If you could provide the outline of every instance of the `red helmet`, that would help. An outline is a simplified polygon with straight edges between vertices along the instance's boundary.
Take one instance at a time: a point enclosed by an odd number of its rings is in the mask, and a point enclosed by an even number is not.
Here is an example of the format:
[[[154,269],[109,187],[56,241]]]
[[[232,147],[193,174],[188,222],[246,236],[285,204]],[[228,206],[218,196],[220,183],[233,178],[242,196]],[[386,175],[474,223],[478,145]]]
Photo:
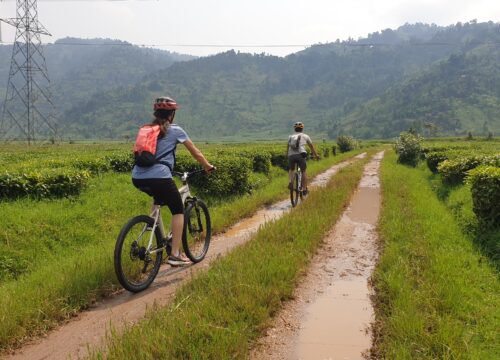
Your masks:
[[[160,97],[155,99],[154,104],[153,106],[154,110],[162,109],[169,110],[177,110],[179,107],[175,100],[169,97]]]

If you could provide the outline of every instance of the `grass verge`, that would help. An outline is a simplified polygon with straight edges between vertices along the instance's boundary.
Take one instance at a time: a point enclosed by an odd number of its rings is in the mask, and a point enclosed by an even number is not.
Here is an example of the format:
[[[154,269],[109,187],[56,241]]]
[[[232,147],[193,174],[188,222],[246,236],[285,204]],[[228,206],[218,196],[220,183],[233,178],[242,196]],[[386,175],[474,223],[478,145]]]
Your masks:
[[[397,164],[395,154],[387,152],[381,170],[383,197],[383,207],[379,226],[382,251],[373,279],[376,291],[376,340],[372,355],[376,358],[393,359],[498,359],[500,355],[500,335],[498,328],[500,321],[500,284],[494,268],[488,260],[477,251],[468,237],[463,234],[453,215],[437,197],[431,188],[426,171],[422,168],[411,168]]]
[[[112,258],[115,240],[120,228],[131,216],[148,211],[151,199],[133,188],[128,174],[107,174],[93,180],[88,190],[77,199],[41,202],[26,200],[0,203],[1,214],[0,227],[10,244],[2,244],[8,249],[27,249],[21,258],[28,258],[32,264],[29,271],[14,279],[0,283],[0,349],[18,346],[27,338],[43,333],[85,308],[98,299],[114,291],[117,287]],[[268,185],[264,186],[253,194],[210,208],[216,232],[221,231],[239,219],[250,214],[261,206],[286,196],[286,174],[272,179]],[[355,154],[352,152],[310,163],[309,173],[313,175]]]
[[[265,224],[249,242],[214,263],[208,271],[199,275],[180,289],[171,305],[149,312],[145,319],[135,326],[129,328],[121,335],[112,335],[106,353],[94,353],[92,358],[122,359],[126,358],[145,359],[158,358],[167,359],[214,359],[245,358],[252,341],[258,337],[269,324],[272,315],[278,311],[283,301],[289,299],[300,275],[319,246],[325,234],[334,224],[348,204],[361,176],[366,159],[341,170],[326,187],[318,189],[311,193],[306,201],[277,221]]]

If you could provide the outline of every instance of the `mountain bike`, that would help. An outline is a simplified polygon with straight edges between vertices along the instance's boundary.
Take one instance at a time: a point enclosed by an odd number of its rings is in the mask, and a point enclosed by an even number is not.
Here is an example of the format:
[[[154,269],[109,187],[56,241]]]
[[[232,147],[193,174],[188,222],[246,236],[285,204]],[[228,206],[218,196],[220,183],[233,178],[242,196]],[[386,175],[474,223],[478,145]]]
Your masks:
[[[299,197],[301,201],[303,198],[302,183],[301,185],[302,179],[302,173],[300,167],[296,163],[296,167],[294,175],[292,182],[292,186],[290,190],[290,198],[292,207],[294,207],[299,203]]]
[[[164,248],[168,256],[171,252],[172,235],[165,232],[160,210],[161,206],[153,204],[151,215],[140,215],[132,218],[122,228],[117,239],[114,252],[114,262],[115,272],[120,283],[124,288],[132,292],[139,292],[145,289],[152,283],[159,271],[163,256]],[[179,189],[184,206],[184,225],[182,237],[182,243],[185,254],[194,264],[204,259],[209,247],[211,235],[211,224],[209,212],[206,204],[201,200],[191,195],[188,183],[188,178],[205,170],[197,170],[189,173],[172,172],[173,174],[180,177],[183,185]],[[143,189],[146,193],[148,189]]]
[[[292,207],[295,207],[298,203],[300,198],[301,202],[306,194],[306,193],[305,189],[302,189],[302,172],[299,165],[295,163],[294,176],[292,181],[292,185],[290,189],[290,198]],[[317,156],[312,158],[312,159],[317,160],[321,159],[319,158],[321,157]]]

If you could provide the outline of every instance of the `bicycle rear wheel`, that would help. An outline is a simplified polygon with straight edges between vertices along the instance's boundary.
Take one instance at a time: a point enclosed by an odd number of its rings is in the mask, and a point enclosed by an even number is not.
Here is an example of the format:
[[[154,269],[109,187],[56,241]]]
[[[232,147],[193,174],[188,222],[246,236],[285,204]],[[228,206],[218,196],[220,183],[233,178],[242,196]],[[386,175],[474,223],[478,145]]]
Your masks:
[[[152,282],[158,273],[162,260],[163,253],[160,230],[157,226],[155,233],[151,234],[154,223],[154,219],[145,215],[141,215],[131,219],[121,230],[116,242],[114,254],[114,260],[115,272],[120,283],[124,288],[132,292],[139,292],[147,288]],[[152,234],[154,237],[152,250],[159,250],[151,254],[146,250]]]
[[[301,180],[298,172],[295,172],[291,190],[290,191],[290,196],[292,207],[296,206],[299,200],[299,196],[302,197],[302,194],[300,190],[300,184]]]
[[[210,216],[206,204],[198,199],[188,203],[185,209],[184,216],[184,229],[182,238],[183,246],[186,255],[192,262],[196,263],[203,260],[208,250],[211,237],[211,225]]]

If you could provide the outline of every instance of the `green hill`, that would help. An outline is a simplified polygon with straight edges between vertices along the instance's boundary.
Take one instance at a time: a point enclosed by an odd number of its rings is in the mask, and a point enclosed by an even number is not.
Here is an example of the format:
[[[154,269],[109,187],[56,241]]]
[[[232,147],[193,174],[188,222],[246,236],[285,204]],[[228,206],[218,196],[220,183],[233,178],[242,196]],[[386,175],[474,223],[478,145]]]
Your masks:
[[[473,50],[453,55],[433,66],[428,70],[392,87],[380,96],[359,107],[344,119],[337,132],[349,133],[362,137],[370,136],[381,137],[397,136],[402,131],[412,127],[427,135],[439,134],[454,135],[463,135],[469,131],[475,134],[500,133],[500,49],[498,44],[479,46]]]
[[[119,46],[100,61],[71,63],[77,56],[67,55],[73,69],[54,79],[60,94],[72,94],[73,101],[64,109],[60,125],[65,138],[121,138],[134,136],[139,125],[151,118],[151,101],[156,95],[169,94],[182,104],[177,119],[195,139],[217,140],[278,139],[288,135],[292,123],[299,120],[306,123],[306,131],[316,138],[336,137],[339,133],[350,133],[360,137],[389,137],[410,126],[423,127],[425,123],[437,125],[440,135],[457,134],[471,130],[479,134],[488,130],[497,132],[499,119],[498,102],[498,45],[500,41],[500,24],[471,22],[445,27],[422,24],[406,24],[394,30],[388,29],[371,34],[367,38],[314,45],[303,51],[284,57],[228,51],[217,55],[172,63],[175,59],[162,66],[163,57],[152,51],[145,57],[141,48]],[[100,51],[110,51],[113,47],[101,46]],[[116,53],[133,49],[135,53]],[[85,53],[84,46],[74,46]],[[67,53],[74,51],[68,46]]]
[[[88,100],[94,92],[105,91],[122,86],[129,86],[141,80],[144,76],[168,67],[175,62],[189,60],[195,57],[158,50],[139,47],[122,41],[106,39],[86,39],[64,38],[57,41],[53,44],[43,46],[43,51],[45,56],[54,95],[54,101],[62,113],[66,113],[73,104]],[[0,106],[3,105],[8,78],[12,49],[12,45],[0,45]]]

